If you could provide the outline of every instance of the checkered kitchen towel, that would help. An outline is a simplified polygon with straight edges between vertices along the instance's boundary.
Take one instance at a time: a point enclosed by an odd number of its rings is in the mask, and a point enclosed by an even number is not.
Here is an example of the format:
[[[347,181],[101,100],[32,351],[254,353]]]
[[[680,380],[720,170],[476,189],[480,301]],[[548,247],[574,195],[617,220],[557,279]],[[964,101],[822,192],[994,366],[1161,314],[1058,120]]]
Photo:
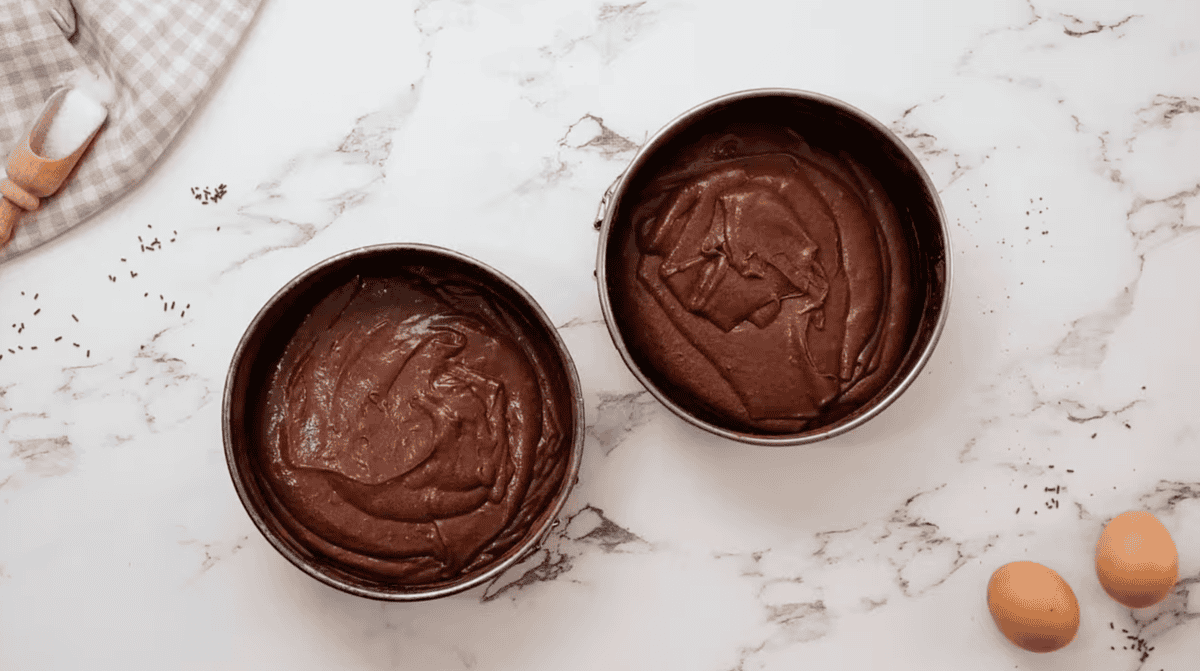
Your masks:
[[[22,217],[8,246],[0,250],[0,263],[36,247],[69,230],[137,184],[170,143],[221,66],[241,38],[262,0],[0,0],[0,168],[6,163],[9,153],[31,128],[47,98],[82,66],[107,75],[118,93],[106,123],[70,181],[58,193],[44,200],[41,208]]]

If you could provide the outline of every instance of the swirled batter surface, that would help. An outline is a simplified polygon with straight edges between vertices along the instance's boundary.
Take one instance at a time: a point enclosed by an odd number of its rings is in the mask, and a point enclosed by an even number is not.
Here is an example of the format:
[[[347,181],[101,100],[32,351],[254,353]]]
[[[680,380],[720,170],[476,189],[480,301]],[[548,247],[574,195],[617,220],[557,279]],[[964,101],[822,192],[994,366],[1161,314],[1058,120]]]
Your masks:
[[[264,470],[282,522],[309,550],[353,572],[406,585],[449,580],[484,566],[521,540],[560,488],[572,441],[559,419],[570,403],[550,374],[550,346],[530,337],[513,313],[464,280],[421,269],[397,278],[357,278],[333,292],[304,320],[277,365],[268,391]]]
[[[682,405],[728,428],[752,433],[791,434],[833,423],[870,401],[892,378],[908,345],[911,275],[909,249],[895,208],[877,181],[850,154],[818,151],[793,132],[748,127],[708,136],[665,165],[637,194],[630,219],[621,230],[617,259],[610,274],[614,308],[629,349]]]

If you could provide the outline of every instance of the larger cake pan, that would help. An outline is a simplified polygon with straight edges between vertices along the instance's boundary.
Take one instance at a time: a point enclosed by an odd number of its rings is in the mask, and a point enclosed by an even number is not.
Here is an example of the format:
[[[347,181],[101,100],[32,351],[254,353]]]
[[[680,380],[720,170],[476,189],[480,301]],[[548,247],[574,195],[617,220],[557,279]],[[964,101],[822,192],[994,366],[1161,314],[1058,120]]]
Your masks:
[[[383,244],[348,251],[316,264],[283,286],[254,317],[237,347],[225,383],[222,417],[225,453],[232,482],[248,515],[267,541],[288,561],[316,580],[353,595],[388,601],[414,601],[444,597],[488,582],[532,552],[551,530],[577,478],[585,436],[583,399],[574,363],[549,319],[530,295],[506,275],[460,253],[437,247],[415,244]],[[432,284],[448,302],[502,322],[503,336],[491,341],[468,330],[462,358],[446,360],[432,386],[411,399],[386,393],[399,388],[394,380],[383,385],[383,400],[371,400],[386,410],[408,402],[411,417],[425,411],[461,422],[475,406],[471,393],[481,398],[488,419],[470,426],[492,427],[469,435],[503,436],[486,459],[499,454],[495,471],[509,473],[498,503],[495,494],[465,513],[459,510],[411,522],[411,531],[446,541],[456,529],[461,533],[469,516],[478,514],[483,526],[485,506],[500,506],[517,492],[523,497],[510,518],[499,533],[485,541],[484,549],[453,575],[436,574],[415,579],[427,565],[437,567],[438,558],[419,557],[411,567],[396,560],[400,555],[347,554],[335,536],[308,527],[270,470],[267,448],[277,412],[269,403],[271,388],[294,336],[312,315],[331,313],[324,301],[358,278],[410,277],[414,274],[446,280]],[[524,387],[527,398],[554,396],[558,412],[533,414],[507,405],[519,393],[513,388],[502,388],[499,393],[484,359],[502,345],[531,354],[544,366],[537,383]],[[445,324],[422,318],[401,325],[414,333],[446,332]],[[437,455],[431,454],[403,467],[388,463],[401,474],[376,484],[387,485],[424,466]],[[515,439],[525,421],[541,424],[538,441]],[[343,505],[341,488],[323,492],[321,500]],[[338,466],[319,464],[304,477],[326,476]],[[454,455],[450,463],[457,474],[472,456]],[[438,494],[430,486],[414,490],[433,504]],[[400,445],[384,455],[404,454],[411,446]],[[317,333],[334,333],[333,328],[321,321]],[[453,495],[466,491],[459,485],[447,486]],[[376,505],[389,504],[369,489]],[[334,529],[344,536],[352,536],[356,529]],[[493,422],[493,405],[499,403],[498,423]],[[503,465],[525,459],[508,472]],[[525,485],[516,482],[521,473],[529,475]],[[316,440],[314,449],[324,449],[325,442]],[[397,300],[409,301],[402,289]],[[430,435],[446,436],[440,428]],[[404,538],[399,533],[383,538]]]

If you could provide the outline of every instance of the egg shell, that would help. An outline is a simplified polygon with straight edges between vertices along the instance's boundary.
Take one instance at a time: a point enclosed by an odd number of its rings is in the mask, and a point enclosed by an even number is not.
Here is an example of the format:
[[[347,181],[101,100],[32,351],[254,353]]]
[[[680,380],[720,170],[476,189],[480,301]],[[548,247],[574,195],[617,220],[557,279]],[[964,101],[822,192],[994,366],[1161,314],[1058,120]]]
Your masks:
[[[1179,565],[1177,548],[1168,530],[1156,517],[1146,511],[1130,511],[1116,517],[1105,526],[1096,547],[1096,571],[1100,584],[1113,599],[1131,608],[1144,608],[1160,602],[1170,593],[1178,578]]]
[[[1059,574],[1051,569],[1035,562],[1021,561],[1004,565],[994,572],[988,584],[988,607],[997,626],[1009,641],[1026,650],[1039,653],[1051,652],[1063,648],[1073,640],[1080,626],[1080,612],[1078,602],[1071,588]]]

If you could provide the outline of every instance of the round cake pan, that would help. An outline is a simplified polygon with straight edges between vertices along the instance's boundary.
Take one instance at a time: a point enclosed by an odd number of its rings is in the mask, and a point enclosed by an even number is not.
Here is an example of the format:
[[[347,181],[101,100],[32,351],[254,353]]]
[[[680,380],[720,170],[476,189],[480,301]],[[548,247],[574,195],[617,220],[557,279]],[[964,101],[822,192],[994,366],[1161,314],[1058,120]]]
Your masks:
[[[883,124],[844,102],[817,93],[788,89],[755,89],[728,94],[703,103],[674,119],[647,141],[624,172],[603,197],[597,219],[600,234],[596,271],[600,301],[611,339],[630,370],[654,396],[680,418],[707,431],[740,442],[764,445],[797,445],[823,440],[852,430],[881,413],[913,383],[934,350],[947,317],[951,285],[951,257],[948,230],[937,190],[914,154]],[[688,233],[690,210],[680,215],[680,200],[685,186],[699,192],[718,182],[687,162],[697,155],[704,166],[761,164],[769,154],[774,138],[799,137],[812,155],[847,157],[854,166],[842,174],[859,175],[859,184],[877,184],[861,191],[864,211],[871,210],[879,188],[892,207],[890,221],[898,245],[879,239],[880,256],[892,253],[906,265],[911,281],[902,292],[892,289],[892,295],[904,295],[905,317],[888,355],[892,373],[879,373],[867,391],[858,390],[861,398],[823,416],[796,414],[751,425],[718,410],[699,384],[689,390],[686,375],[662,368],[701,350],[700,338],[720,338],[712,326],[683,324],[698,313],[713,320],[728,334],[754,330],[749,320],[733,324],[745,314],[733,312],[735,319],[719,322],[726,307],[696,307],[715,296],[725,278],[711,279],[718,273],[729,273],[730,260],[722,257],[716,271],[717,257],[731,256],[726,242],[734,236],[725,222],[699,234]],[[679,249],[662,252],[655,266],[642,266],[650,252],[643,250],[648,230],[684,230],[677,240],[690,236],[692,248],[678,254],[686,263],[668,257]],[[783,356],[776,362],[764,362],[758,367],[767,373],[759,378],[741,378],[737,392],[747,408],[758,402],[754,388],[760,379],[788,376],[795,373]],[[670,354],[648,353],[662,348],[656,343],[676,337],[676,332],[649,329],[644,315],[658,306],[671,317],[680,337]],[[670,259],[672,273],[690,272],[688,263],[705,268],[690,285],[678,290],[668,283],[665,270]],[[796,291],[774,301],[774,314],[791,309],[789,315],[812,309],[823,293],[800,309],[784,300],[805,293]],[[780,242],[758,250],[758,262],[780,252],[787,255],[787,233],[773,233]],[[703,353],[712,362],[711,380],[730,379],[708,352]],[[760,329],[773,318],[768,309],[766,318],[756,313],[750,318]],[[799,252],[789,261],[793,279],[803,258]],[[664,274],[657,288],[647,278],[660,271]],[[687,222],[669,229],[666,223],[671,217]],[[745,293],[743,281],[735,276],[731,283]],[[743,279],[764,277],[742,269]],[[728,149],[717,145],[723,136],[730,137]],[[857,369],[853,361],[838,370],[865,370]],[[760,414],[789,412],[768,408]],[[793,221],[808,225],[799,214]],[[735,198],[746,198],[747,188]],[[677,299],[677,307],[665,305]]]
[[[360,248],[334,256],[306,270],[279,290],[253,318],[235,351],[225,384],[222,416],[225,453],[233,484],[247,513],[268,542],[291,563],[315,579],[347,593],[378,600],[415,601],[444,597],[488,582],[535,550],[554,524],[578,475],[585,433],[583,400],[575,366],[555,328],[533,298],[510,278],[473,259],[450,250],[418,244],[387,244]],[[542,413],[540,436],[555,436],[524,448],[538,455],[529,471],[544,484],[527,484],[509,519],[520,518],[527,531],[505,527],[485,553],[450,578],[435,577],[418,583],[376,574],[338,561],[325,541],[312,542],[313,534],[299,526],[268,478],[264,445],[268,440],[268,399],[270,387],[291,340],[317,306],[339,288],[363,278],[393,278],[409,271],[440,274],[453,279],[441,286],[464,305],[486,304],[503,322],[517,348],[537,347],[541,399],[548,393],[558,399],[558,413]],[[543,441],[553,442],[553,464],[540,463]],[[515,432],[510,405],[498,420]],[[506,446],[518,440],[503,432]],[[441,539],[443,526],[429,534]],[[511,448],[502,458],[515,459]],[[458,368],[474,365],[464,360]]]

